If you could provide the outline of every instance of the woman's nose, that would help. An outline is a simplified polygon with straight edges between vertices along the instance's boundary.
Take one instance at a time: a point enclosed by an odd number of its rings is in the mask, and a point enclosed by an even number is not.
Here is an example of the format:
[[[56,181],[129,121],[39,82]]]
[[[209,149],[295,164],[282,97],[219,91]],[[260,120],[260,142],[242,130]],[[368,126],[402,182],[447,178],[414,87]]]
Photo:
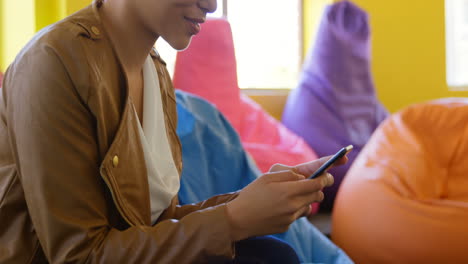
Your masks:
[[[208,13],[212,13],[216,11],[217,7],[217,1],[215,0],[200,0],[198,3],[199,8],[203,10],[204,12]]]

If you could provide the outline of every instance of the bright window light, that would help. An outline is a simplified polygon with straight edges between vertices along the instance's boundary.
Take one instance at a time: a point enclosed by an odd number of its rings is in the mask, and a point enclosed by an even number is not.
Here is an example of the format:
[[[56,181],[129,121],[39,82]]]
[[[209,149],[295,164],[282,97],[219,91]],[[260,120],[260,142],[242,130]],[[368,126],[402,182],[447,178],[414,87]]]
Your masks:
[[[447,83],[451,90],[468,90],[468,0],[445,0],[446,8],[446,41],[447,75]]]
[[[209,17],[222,17],[223,15],[223,0],[217,0],[217,9],[214,13],[210,13],[206,15]]]
[[[301,59],[301,55],[300,8],[299,0],[236,0],[227,2],[227,15],[233,31],[238,69],[238,80],[240,88],[293,88],[297,83]]]
[[[244,88],[293,88],[297,84],[301,61],[301,46],[302,34],[300,25],[301,21],[300,0],[228,0],[227,5],[227,16],[232,28],[236,53],[239,87]],[[157,41],[157,49],[167,64],[171,77],[174,70],[176,52],[163,39]],[[223,0],[218,0],[218,10],[212,16],[219,17],[223,16]]]
[[[156,43],[156,49],[160,55],[162,59],[166,62],[166,66],[168,70],[171,77],[172,79],[174,73],[176,57],[177,55],[177,51],[170,46],[164,39],[160,38],[159,38]]]

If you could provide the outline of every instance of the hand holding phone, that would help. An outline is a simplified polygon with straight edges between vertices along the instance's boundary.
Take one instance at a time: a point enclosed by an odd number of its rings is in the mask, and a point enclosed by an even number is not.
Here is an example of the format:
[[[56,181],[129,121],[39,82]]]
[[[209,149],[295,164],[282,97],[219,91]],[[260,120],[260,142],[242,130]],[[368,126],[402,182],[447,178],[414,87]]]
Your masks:
[[[331,158],[325,163],[309,177],[309,179],[313,179],[317,177],[322,174],[328,169],[337,161],[339,160],[347,154],[353,149],[353,145],[350,145],[341,149]]]

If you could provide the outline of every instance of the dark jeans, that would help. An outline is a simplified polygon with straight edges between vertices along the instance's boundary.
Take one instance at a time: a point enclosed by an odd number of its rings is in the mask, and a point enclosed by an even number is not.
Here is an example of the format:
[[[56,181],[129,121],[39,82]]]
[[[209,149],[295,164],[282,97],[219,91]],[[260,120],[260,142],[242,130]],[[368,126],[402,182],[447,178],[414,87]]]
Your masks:
[[[234,260],[234,264],[299,264],[300,261],[294,249],[290,245],[283,241],[270,236],[264,236],[262,237],[256,237],[237,242],[236,245],[236,256]]]

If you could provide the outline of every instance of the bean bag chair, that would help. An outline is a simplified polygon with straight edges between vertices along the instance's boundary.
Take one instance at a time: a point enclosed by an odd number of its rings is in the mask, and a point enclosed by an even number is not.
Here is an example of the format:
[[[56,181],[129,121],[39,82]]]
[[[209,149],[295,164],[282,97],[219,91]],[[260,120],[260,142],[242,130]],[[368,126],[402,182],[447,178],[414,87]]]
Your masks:
[[[346,165],[335,168],[329,171],[335,176],[335,185],[324,190],[325,199],[321,204],[321,210],[331,210],[336,193],[341,182],[348,169],[379,123],[389,115],[377,99],[371,74],[368,15],[360,8],[348,1],[340,1],[326,8],[324,12],[314,47],[309,54],[303,68],[302,73],[298,86],[290,94],[283,114],[282,121],[285,126],[305,139],[308,144],[314,149],[319,156],[331,155],[346,145],[354,144],[354,150],[348,155],[349,161]]]
[[[468,98],[463,99],[443,99],[412,106],[390,117],[377,130],[350,169],[338,193],[332,217],[332,239],[348,253],[352,259],[359,263],[468,263],[467,239],[468,233]]]
[[[182,204],[193,203],[204,200],[217,194],[236,191],[243,188],[259,176],[260,172],[243,148],[239,137],[235,130],[219,111],[211,104],[199,97],[180,91],[176,91],[178,119],[177,133],[181,140],[184,165],[181,180],[181,187],[179,193],[179,199]],[[326,263],[335,264],[352,262],[347,255],[304,218],[302,218],[292,224],[287,232],[275,236],[289,243],[295,250],[303,263]]]
[[[0,73],[0,89],[2,86],[3,78],[3,74],[1,71]]]
[[[251,154],[261,171],[267,172],[274,163],[282,163],[288,165],[293,165],[316,159],[316,154],[303,139],[297,136],[268,114],[256,103],[246,96],[242,95],[238,86],[236,64],[231,28],[228,22],[223,19],[207,20],[198,36],[193,37],[191,45],[187,50],[178,53],[176,61],[173,81],[176,88],[185,91],[201,96],[215,105],[226,117],[240,135],[243,144],[247,151]]]

